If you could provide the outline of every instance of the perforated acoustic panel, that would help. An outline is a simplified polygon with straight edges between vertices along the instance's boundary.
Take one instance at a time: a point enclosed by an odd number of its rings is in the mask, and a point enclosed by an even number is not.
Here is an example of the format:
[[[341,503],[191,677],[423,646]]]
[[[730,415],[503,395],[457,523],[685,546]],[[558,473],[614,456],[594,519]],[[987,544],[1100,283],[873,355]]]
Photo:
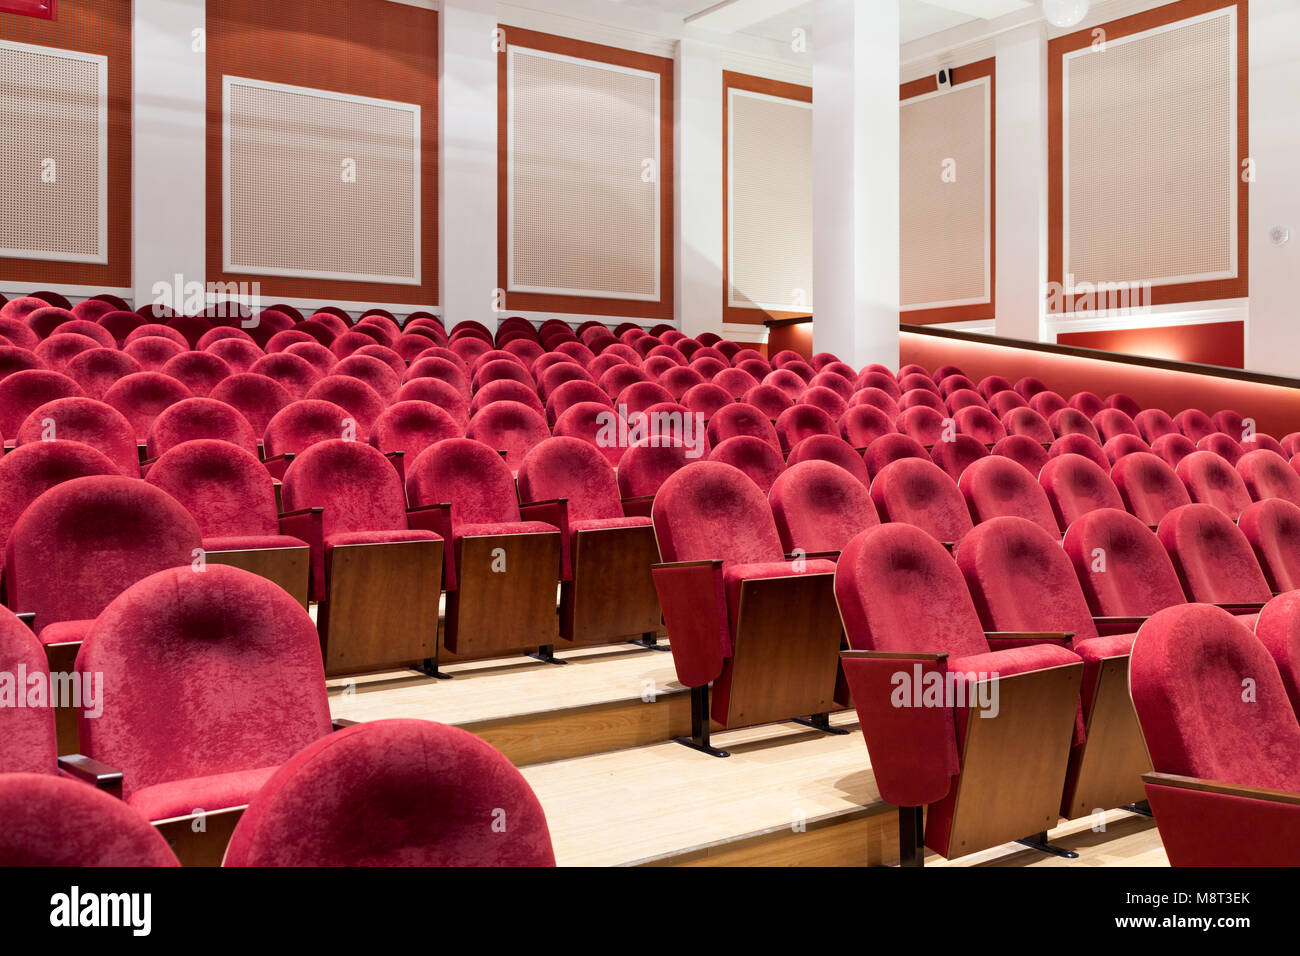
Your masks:
[[[660,156],[659,75],[649,72],[511,45],[507,52],[507,174],[509,291],[547,293],[652,301],[660,299]]]
[[[420,283],[420,106],[226,76],[223,85],[224,137],[223,205],[224,269],[229,272],[416,285]]]
[[[1063,65],[1064,273],[1076,282],[1150,282],[1154,285],[1235,276],[1237,262],[1236,9],[1229,8],[1066,54]]]
[[[0,256],[73,262],[102,263],[107,262],[107,57],[72,51],[0,41],[0,210]]]
[[[988,302],[990,263],[989,195],[991,172],[989,160],[990,102],[988,79],[984,76],[944,92],[925,94],[900,103],[900,292],[903,311]]]
[[[728,271],[729,277],[728,304],[733,307],[796,312],[812,312],[812,104],[733,88],[728,90]]]

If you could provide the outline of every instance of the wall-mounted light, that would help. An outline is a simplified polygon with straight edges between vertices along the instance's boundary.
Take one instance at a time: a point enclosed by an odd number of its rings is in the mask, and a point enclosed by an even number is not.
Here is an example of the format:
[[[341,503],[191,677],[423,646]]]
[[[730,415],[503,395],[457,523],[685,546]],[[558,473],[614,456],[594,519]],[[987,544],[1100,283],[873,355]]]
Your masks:
[[[1053,25],[1057,27],[1071,27],[1081,22],[1088,12],[1091,0],[1042,0],[1042,7],[1045,18]]]

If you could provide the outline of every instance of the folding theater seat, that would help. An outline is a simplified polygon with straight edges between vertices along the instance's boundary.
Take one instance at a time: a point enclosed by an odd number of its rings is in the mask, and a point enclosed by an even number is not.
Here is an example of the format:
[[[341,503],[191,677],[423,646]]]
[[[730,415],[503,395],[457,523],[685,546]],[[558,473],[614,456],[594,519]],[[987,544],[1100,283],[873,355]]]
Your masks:
[[[512,471],[517,470],[528,451],[551,435],[542,414],[526,405],[511,401],[498,401],[481,408],[471,417],[466,433],[466,437],[479,441],[494,450],[504,452],[505,461]]]
[[[1110,461],[1103,448],[1095,441],[1084,434],[1078,433],[1072,433],[1061,436],[1054,441],[1048,449],[1049,458],[1070,454],[1082,456],[1090,460],[1103,470],[1108,472],[1110,468]]]
[[[847,471],[866,488],[871,481],[860,453],[841,438],[829,435],[813,435],[799,442],[791,451],[787,459],[787,468],[804,461],[815,460],[829,462]]]
[[[44,364],[35,353],[27,349],[11,345],[7,341],[0,339],[0,379],[19,371],[44,368]]]
[[[208,396],[219,383],[232,374],[230,366],[219,357],[208,352],[193,351],[179,353],[162,366],[161,373],[175,379],[185,385],[195,396]]]
[[[1176,414],[1172,419],[1180,432],[1194,443],[1211,434],[1215,434],[1217,430],[1209,416],[1198,409],[1185,409]]]
[[[1074,394],[1069,400],[1070,407],[1077,409],[1090,419],[1094,417],[1106,408],[1100,397],[1090,391],[1082,391]]]
[[[922,865],[924,845],[949,859],[1036,834],[1031,844],[1050,851],[1044,832],[1056,825],[1076,714],[1082,667],[1079,657],[1042,634],[986,634],[956,565],[940,545],[917,527],[890,523],[863,532],[847,544],[836,569],[835,591],[851,651],[842,657],[881,798],[900,807],[900,855],[904,865]],[[921,697],[927,687],[943,692],[939,701]]]
[[[524,405],[540,415],[544,415],[544,406],[534,390],[528,386],[513,380],[498,380],[487,384],[477,391],[470,403],[469,409],[471,418],[483,408],[497,402],[513,402]]]
[[[156,459],[178,444],[200,439],[216,439],[236,446],[257,458],[259,441],[256,434],[245,418],[234,407],[210,398],[189,398],[177,403],[164,410],[152,423],[146,442],[146,452],[150,459]]]
[[[1039,413],[1030,408],[1013,408],[1003,417],[1003,424],[1007,435],[1021,435],[1026,436],[1042,444],[1050,444],[1055,440],[1055,436],[1047,422]]]
[[[1050,502],[1041,485],[1024,467],[1006,458],[991,456],[973,463],[963,472],[957,484],[966,502],[972,519],[977,524],[1002,516],[1015,516],[1028,519],[1059,539],[1060,531]]]
[[[1251,497],[1242,478],[1231,464],[1214,452],[1198,451],[1187,456],[1178,463],[1176,471],[1180,480],[1184,483],[1193,502],[1209,504],[1217,508],[1234,521],[1251,502]]]
[[[57,399],[84,395],[82,389],[69,377],[59,373],[43,369],[30,369],[13,373],[0,380],[0,436],[10,436],[16,434],[23,422],[34,409]]]
[[[0,831],[0,867],[174,867],[180,865],[163,837],[131,807],[114,797],[78,782],[50,774],[0,773],[0,817],[6,824]]]
[[[988,408],[987,403],[972,389],[959,389],[947,396],[945,400],[946,407],[954,414],[963,409],[970,407],[984,409]]]
[[[158,335],[149,335],[127,342],[122,351],[138,362],[144,371],[153,372],[160,372],[167,363],[187,350],[186,345]]]
[[[1047,494],[1060,531],[1064,533],[1080,516],[1099,509],[1123,509],[1123,501],[1109,474],[1088,458],[1078,455],[1068,454],[1051,458],[1040,472],[1039,483]]]
[[[458,657],[491,657],[533,646],[547,658],[558,634],[556,593],[564,568],[561,529],[532,516],[555,512],[550,503],[521,511],[511,470],[500,456],[480,442],[453,437],[424,450],[407,468],[406,491],[412,507],[429,514],[449,546],[445,562],[446,607],[443,646]]]
[[[617,478],[624,514],[649,516],[655,495],[670,475],[691,462],[702,460],[707,453],[705,449],[689,446],[680,440],[654,442],[644,439],[627,447],[617,470]]]
[[[855,381],[855,390],[859,391],[874,388],[884,392],[896,402],[901,398],[902,391],[897,380],[890,374],[883,372],[866,370]]]
[[[1169,555],[1189,601],[1218,604],[1238,614],[1253,615],[1271,598],[1272,592],[1244,533],[1221,511],[1208,504],[1194,503],[1173,510],[1162,519],[1156,534]]]
[[[1195,444],[1185,436],[1180,433],[1175,432],[1160,436],[1151,442],[1152,453],[1158,456],[1172,467],[1176,469],[1182,459],[1197,451]]]
[[[800,403],[781,413],[775,424],[776,430],[781,443],[781,450],[786,453],[802,440],[813,435],[839,435],[839,429],[831,415],[818,406]]]
[[[1170,416],[1163,409],[1149,408],[1140,411],[1133,416],[1134,422],[1138,429],[1140,436],[1150,444],[1154,444],[1157,439],[1164,435],[1171,434],[1180,434],[1178,427]]]
[[[1256,502],[1245,509],[1238,520],[1238,527],[1250,543],[1257,560],[1270,588],[1276,593],[1300,589],[1300,507],[1283,498],[1269,498]]]
[[[428,378],[412,379],[403,385],[395,397],[394,404],[406,401],[423,401],[436,405],[448,413],[462,431],[468,426],[470,416],[468,401],[446,382]]]
[[[887,465],[894,461],[904,458],[916,458],[931,463],[930,456],[922,444],[906,434],[885,434],[871,443],[863,453],[868,472],[872,479]]]
[[[1255,630],[1255,636],[1266,648],[1276,664],[1289,699],[1296,714],[1300,716],[1300,593],[1284,593],[1272,599],[1261,612]]]
[[[285,511],[280,529],[311,544],[312,590],[319,603],[317,619],[327,674],[353,673],[434,659],[445,540],[432,530],[428,510],[408,509],[401,479],[382,452],[362,442],[333,439],[312,444],[298,455],[285,473],[282,491]]]
[[[953,412],[953,420],[959,433],[969,435],[987,446],[991,446],[1006,436],[1005,428],[995,415],[987,409],[979,406],[969,406]]]
[[[193,397],[193,393],[182,383],[159,372],[146,371],[126,376],[118,381],[105,393],[103,401],[118,410],[132,424],[138,443],[145,444],[152,422],[167,408],[187,398]]]
[[[456,388],[468,400],[471,394],[470,384],[464,368],[449,359],[436,356],[424,356],[412,363],[405,376],[406,382],[419,378],[432,378],[444,381]]]
[[[962,473],[972,462],[988,456],[990,452],[984,443],[969,435],[959,434],[954,436],[949,440],[941,440],[935,443],[931,449],[931,459],[956,481]]]
[[[883,412],[891,422],[898,416],[900,409],[897,401],[887,392],[879,388],[870,387],[859,389],[852,394],[848,402],[850,409],[860,405],[866,405],[874,407]]]
[[[401,401],[389,407],[375,421],[369,437],[369,443],[387,455],[397,452],[402,454],[405,460],[411,460],[426,448],[447,438],[462,437],[463,431],[450,414],[436,405],[426,401]]]
[[[1056,412],[1069,407],[1068,402],[1061,396],[1053,391],[1045,391],[1036,394],[1027,399],[1029,407],[1040,414],[1045,420],[1049,420]]]
[[[1117,461],[1127,455],[1138,453],[1150,453],[1150,446],[1139,437],[1131,434],[1120,434],[1106,441],[1103,446],[1103,451],[1110,462],[1112,468]]]
[[[1140,432],[1131,418],[1123,412],[1116,409],[1107,408],[1100,411],[1093,417],[1092,422],[1098,433],[1100,440],[1103,445],[1110,440],[1118,436],[1127,435],[1140,438]]]
[[[710,445],[715,447],[730,438],[745,435],[761,439],[776,449],[781,449],[781,443],[775,425],[760,409],[743,402],[735,402],[720,409],[708,420],[707,433]]]
[[[1021,465],[1036,478],[1049,459],[1047,451],[1041,443],[1026,435],[1018,434],[1010,434],[995,445],[990,453],[995,456],[1004,457]]]
[[[625,516],[614,470],[594,447],[576,438],[556,437],[541,442],[527,454],[518,472],[518,493],[525,511],[552,514],[549,522],[562,530],[562,547],[567,549],[569,573],[561,585],[559,632],[561,639],[572,644],[604,643],[626,639],[652,639],[660,624],[660,611],[650,570],[658,558],[651,520],[644,516]]]
[[[342,438],[358,440],[357,425],[350,412],[332,402],[320,400],[300,400],[291,403],[275,414],[268,424],[263,437],[264,454],[270,459],[296,455],[317,442]]]
[[[1154,529],[1168,512],[1192,502],[1187,490],[1175,472],[1164,460],[1153,454],[1138,452],[1119,458],[1112,468],[1111,475],[1126,509],[1145,524]]]
[[[893,421],[887,412],[878,407],[866,404],[849,407],[839,421],[840,434],[854,449],[865,449],[876,439],[883,435],[893,433],[896,429]]]
[[[1221,457],[1230,465],[1234,467],[1243,454],[1243,449],[1236,441],[1227,435],[1216,433],[1205,437],[1197,442],[1197,449],[1201,451],[1209,451]]]
[[[227,363],[236,374],[248,372],[254,364],[265,356],[262,349],[252,341],[238,338],[224,338],[211,343],[203,350],[217,356]],[[302,343],[301,347],[310,348],[310,344]]]
[[[101,343],[89,337],[61,331],[57,334],[44,340],[34,349],[34,353],[49,369],[66,374],[68,365],[75,356],[85,351],[103,347]]]
[[[1003,421],[1005,428],[1005,418],[1013,410],[1017,408],[1028,408],[1027,404],[1015,391],[1002,391],[994,394],[988,398],[988,408]]]
[[[759,380],[742,369],[728,368],[720,371],[712,377],[712,382],[730,393],[738,400],[747,392],[759,385]],[[813,393],[811,403],[821,405],[827,403],[833,408],[838,401],[842,405],[842,400],[834,393],[824,394],[830,390],[815,390],[810,387],[801,398],[801,402],[811,393]]]
[[[1049,425],[1058,438],[1071,434],[1082,434],[1100,445],[1099,435],[1090,418],[1080,411],[1073,408],[1063,408],[1052,413],[1048,418]]]
[[[813,725],[828,730],[826,715],[834,703],[841,632],[832,589],[833,562],[804,556],[787,561],[765,493],[738,469],[710,460],[681,469],[666,480],[656,499],[652,518],[662,561],[653,571],[679,681],[692,689],[692,739],[680,741],[715,756],[722,754],[709,746],[709,716],[728,728],[814,715]],[[714,685],[711,711],[709,705],[709,683]]]
[[[1300,506],[1300,475],[1282,458],[1266,448],[1244,454],[1236,463],[1236,468],[1252,500],[1257,501],[1273,498],[1283,499]]]
[[[945,413],[923,405],[916,405],[901,411],[895,423],[898,431],[910,437],[925,447],[931,446],[938,442],[946,431],[951,434],[955,427]]]
[[[248,371],[252,374],[261,375],[275,380],[288,392],[293,400],[303,399],[312,386],[322,377],[322,373],[302,356],[286,352],[282,352],[272,355],[267,355],[253,364]]]
[[[1037,632],[1067,646],[1083,660],[1081,725],[1076,732],[1059,812],[1068,819],[1087,815],[1093,811],[1134,804],[1143,797],[1139,776],[1150,768],[1127,695],[1127,660],[1134,632],[1144,618],[1131,616],[1095,619],[1081,587],[1075,565],[1055,537],[1023,518],[1003,517],[980,524],[964,539],[956,559],[984,626],[990,631]],[[1136,531],[1150,539],[1143,555],[1129,554],[1145,543],[1125,541],[1122,535],[1112,534],[1103,517],[1101,531],[1094,525],[1075,536],[1077,541],[1117,547],[1114,573],[1131,587],[1140,587],[1163,567],[1167,597],[1147,596],[1143,607],[1159,607],[1161,599],[1177,598],[1176,580],[1167,564],[1150,566],[1143,559],[1159,547],[1150,532],[1138,524]],[[1091,568],[1100,559],[1090,550],[1086,557]],[[1129,518],[1120,511],[1092,513]],[[1107,636],[1099,636],[1099,625],[1109,623]]]
[[[766,494],[776,479],[785,469],[785,463],[780,452],[763,440],[752,436],[736,436],[722,442],[710,451],[708,460],[727,464],[740,470]]]
[[[282,533],[273,480],[254,453],[225,441],[214,439],[194,439],[176,445],[165,452],[149,469],[147,483],[164,490],[182,505],[198,523],[207,563],[238,567],[270,580],[307,607],[311,565],[308,541]]]
[[[865,484],[838,466],[826,461],[806,460],[791,465],[774,483],[769,493],[769,501],[783,548],[787,554],[800,549],[806,554],[838,553],[853,536],[880,523],[879,516]]]
[[[1296,866],[1300,861],[1300,728],[1277,667],[1266,648],[1240,620],[1218,608],[1195,605],[1162,610],[1142,627],[1134,644],[1131,663],[1131,694],[1155,771],[1142,777],[1164,849],[1173,866]]]
[[[894,461],[880,470],[871,484],[871,497],[881,518],[886,521],[906,523],[920,528],[950,549],[962,540],[972,527],[970,514],[956,482],[932,462],[919,459],[904,458]]]
[[[938,380],[938,388],[940,396],[947,399],[956,392],[964,390],[971,391],[976,391],[976,385],[964,375],[957,373],[945,376]]]
[[[122,414],[107,404],[87,398],[74,398],[55,399],[35,409],[28,415],[17,432],[14,444],[21,446],[37,442],[63,441],[78,442],[89,446],[107,457],[124,476],[138,477],[140,473],[140,459],[133,428]]]
[[[330,374],[319,380],[307,393],[307,400],[320,400],[333,403],[345,409],[354,423],[356,436],[361,440],[368,436],[375,421],[386,407],[386,402],[371,386],[357,379],[341,375]],[[408,396],[399,393],[398,400],[406,400]],[[280,407],[285,407],[290,403],[286,400]],[[222,387],[235,379],[231,378]]]
[[[1003,392],[1010,392],[1019,396],[1014,390],[1013,384],[1007,378],[997,375],[991,375],[984,378],[977,384],[976,389],[986,400],[990,400],[993,395]]]
[[[102,675],[105,705],[97,718],[78,711],[79,732],[87,755],[122,771],[125,802],[157,827],[187,862],[215,864],[241,810],[284,762],[308,743],[328,735],[332,728],[317,634],[305,609],[272,583],[239,568],[210,565],[201,574],[186,566],[145,576],[116,597],[92,624],[76,662],[81,676]]]
[[[1270,435],[1260,432],[1256,432],[1243,439],[1240,443],[1243,453],[1247,454],[1255,450],[1266,450],[1271,451],[1284,459],[1289,457],[1282,448],[1281,443]]]
[[[930,408],[943,415],[947,416],[947,409],[942,399],[936,394],[921,388],[915,388],[903,393],[899,400],[898,405],[900,414],[914,407],[923,406]]]

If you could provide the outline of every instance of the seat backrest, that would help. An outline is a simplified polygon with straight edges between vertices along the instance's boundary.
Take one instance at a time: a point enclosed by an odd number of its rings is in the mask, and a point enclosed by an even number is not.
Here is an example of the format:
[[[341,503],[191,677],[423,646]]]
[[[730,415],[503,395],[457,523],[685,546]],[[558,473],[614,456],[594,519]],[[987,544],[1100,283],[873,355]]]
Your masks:
[[[204,537],[279,535],[274,482],[266,469],[253,453],[220,439],[197,439],[174,445],[150,467],[147,477],[148,483],[163,490],[185,507],[197,523]]]
[[[1070,433],[1056,439],[1048,450],[1049,459],[1068,454],[1079,455],[1092,461],[1105,472],[1110,472],[1110,461],[1102,447],[1095,441],[1086,435],[1079,433]]]
[[[1045,418],[1032,408],[1013,408],[1004,415],[1003,422],[1008,435],[1023,435],[1041,443],[1051,443],[1055,437]]]
[[[385,454],[400,451],[410,460],[428,447],[447,438],[462,436],[462,429],[448,412],[432,403],[423,401],[400,401],[386,409],[375,421],[369,437],[369,443]]]
[[[330,374],[317,381],[307,393],[307,400],[322,400],[331,402],[345,409],[356,424],[356,434],[363,438],[369,435],[374,423],[387,405],[383,397],[368,384],[358,379],[343,375]],[[234,379],[230,379],[219,388],[223,387]]]
[[[912,438],[923,445],[932,445],[939,441],[950,423],[950,418],[945,413],[925,405],[914,405],[901,411],[895,422],[898,431]]]
[[[84,395],[82,389],[72,378],[54,371],[43,369],[26,369],[9,374],[0,381],[0,436],[11,436],[16,434],[25,419],[35,409],[57,399]]]
[[[48,677],[48,663],[44,648],[34,633],[8,609],[0,607],[0,671],[11,683],[7,694],[10,698],[0,708],[0,776],[15,773],[35,773],[52,775],[56,773],[58,752],[54,706],[47,698],[42,705],[26,706],[29,684],[20,674]]]
[[[151,424],[147,439],[147,454],[152,458],[157,458],[179,444],[198,439],[217,439],[234,445],[255,456],[258,450],[257,434],[244,416],[232,406],[211,398],[196,397],[182,400],[164,410]]]
[[[1125,434],[1140,437],[1140,433],[1136,425],[1130,417],[1122,411],[1112,408],[1105,408],[1097,413],[1093,418],[1093,423],[1098,432],[1103,444],[1116,436]]]
[[[1125,456],[1136,453],[1150,453],[1150,446],[1137,435],[1129,434],[1121,434],[1109,439],[1103,444],[1103,450],[1113,469],[1115,463]]]
[[[831,415],[822,408],[815,405],[805,404],[801,402],[784,411],[778,417],[775,425],[782,451],[787,452],[805,438],[815,435],[839,435],[839,429]]]
[[[116,382],[105,392],[103,400],[123,414],[134,428],[137,439],[146,440],[153,421],[167,408],[193,395],[189,388],[180,382],[160,372],[146,371],[125,376]]]
[[[1089,416],[1075,408],[1067,407],[1053,412],[1048,419],[1049,425],[1058,438],[1070,434],[1082,434],[1100,444],[1100,437]]]
[[[1005,516],[991,519],[976,526],[962,541],[957,552],[957,562],[984,627],[990,631],[1035,632],[1072,632],[1076,642],[1098,636],[1090,611],[1070,561],[1056,537],[1033,522],[1021,517]]]
[[[1255,630],[1255,636],[1264,646],[1274,660],[1294,711],[1300,716],[1300,593],[1293,591],[1275,596],[1260,613]]]
[[[1208,504],[1194,503],[1170,511],[1160,522],[1157,532],[1159,540],[1169,554],[1188,600],[1206,603],[1251,603],[1268,601],[1272,593],[1246,536],[1222,511]]]
[[[1156,408],[1148,408],[1140,411],[1134,416],[1134,421],[1139,430],[1140,435],[1150,444],[1154,443],[1160,437],[1167,434],[1180,434],[1177,426],[1167,412]]]
[[[837,564],[834,588],[849,646],[854,649],[906,653],[947,653],[956,658],[988,652],[988,646],[978,614],[955,563],[944,547],[919,528],[904,523],[886,523],[863,531],[847,543]]]
[[[1155,771],[1291,792],[1300,791],[1300,727],[1277,668],[1267,649],[1244,624],[1222,609],[1198,604],[1167,608],[1141,626],[1133,646],[1129,672],[1132,699]]]
[[[103,675],[103,713],[91,719],[78,712],[80,743],[86,755],[123,770],[125,795],[167,781],[278,766],[313,741],[331,733],[331,720],[318,634],[306,610],[289,594],[268,580],[242,569],[212,564],[200,573],[189,567],[169,569],[143,578],[114,599],[91,626],[76,662],[80,675]]]
[[[1284,459],[1268,449],[1260,449],[1243,454],[1236,464],[1236,470],[1242,479],[1251,498],[1255,501],[1274,498],[1283,499],[1293,504],[1300,505],[1300,476]]]
[[[269,457],[298,453],[318,442],[350,436],[354,439],[364,437],[351,413],[335,403],[322,400],[305,399],[291,403],[276,413],[267,425],[263,439],[265,454]]]
[[[297,455],[285,473],[281,488],[285,512],[314,507],[323,507],[323,529],[326,536],[341,532],[407,530],[405,492],[397,472],[381,452],[363,442],[332,439],[313,444]]]
[[[956,410],[952,416],[958,432],[968,435],[987,445],[992,445],[1006,436],[1005,428],[995,414],[986,408],[973,405]]]
[[[1159,610],[1186,600],[1176,572],[1167,553],[1152,530],[1139,519],[1121,510],[1107,508],[1089,512],[1073,522],[1065,536],[1063,545],[1093,615],[1128,616],[1147,616]]]
[[[1042,487],[1024,467],[1006,458],[991,456],[972,463],[961,475],[958,485],[976,524],[1001,516],[1016,516],[1029,519],[1052,534],[1059,534],[1059,528],[1050,503]]]
[[[234,830],[225,859],[225,866],[416,866],[553,867],[554,854],[543,808],[524,778],[499,751],[466,731],[428,721],[399,719],[368,722],[339,732],[308,747],[288,761],[256,796]],[[498,831],[490,823],[497,818],[509,823]]]
[[[804,439],[792,448],[787,459],[787,468],[804,461],[815,460],[830,462],[847,471],[865,487],[869,487],[870,479],[861,455],[848,443],[841,438],[831,435],[813,435]]]
[[[493,450],[506,452],[506,462],[512,470],[518,469],[527,453],[537,444],[549,437],[550,433],[542,414],[526,405],[511,401],[497,401],[482,407],[471,417],[465,436],[480,441]]]
[[[864,403],[849,407],[840,419],[839,424],[841,436],[855,448],[864,450],[877,438],[896,431],[893,420],[884,408],[871,404]]]
[[[1088,458],[1079,455],[1067,454],[1050,459],[1040,472],[1039,481],[1047,495],[1060,530],[1064,532],[1080,516],[1102,508],[1123,509],[1123,502],[1109,474]]]
[[[10,606],[20,612],[35,612],[34,628],[39,631],[52,622],[94,619],[123,589],[155,571],[190,565],[202,544],[198,526],[186,510],[166,493],[138,479],[112,474],[75,478],[56,485],[34,499],[15,523],[7,544],[6,579]]]
[[[163,837],[141,814],[123,801],[80,781],[47,774],[0,773],[0,818],[6,822],[0,829],[0,867],[176,867],[181,865]]]
[[[94,448],[84,443],[67,439],[39,441],[21,445],[0,459],[0,549],[4,548],[15,524],[28,506],[50,488],[68,480],[97,475],[121,475],[120,471],[112,461]]]
[[[1180,411],[1173,418],[1174,423],[1182,433],[1194,443],[1217,431],[1210,417],[1200,410],[1192,408]]]
[[[923,459],[903,458],[886,465],[871,482],[871,496],[879,514],[885,521],[906,523],[920,528],[940,542],[960,542],[972,527],[969,510],[956,482],[943,470],[931,462]]]
[[[563,498],[567,500],[568,518],[578,521],[624,517],[614,470],[595,447],[577,438],[554,437],[545,440],[533,447],[524,458],[518,473],[519,496],[523,502],[537,502]]]
[[[779,451],[763,440],[752,436],[737,436],[725,440],[710,451],[708,460],[729,464],[741,470],[766,494],[776,479],[785,470],[785,463]]]
[[[466,438],[450,438],[429,447],[406,465],[406,489],[412,507],[450,503],[453,528],[468,524],[493,524],[519,522],[520,514],[514,478],[509,467],[496,452],[479,442]]]
[[[1172,467],[1176,468],[1183,458],[1197,451],[1195,443],[1185,436],[1177,432],[1170,432],[1160,436],[1151,442],[1152,453],[1158,456]]]
[[[40,441],[75,441],[91,446],[113,462],[121,474],[132,477],[140,475],[140,461],[137,443],[132,425],[120,412],[105,403],[88,398],[70,397],[52,401],[32,410],[14,437],[18,446]]]
[[[892,462],[905,458],[915,458],[932,464],[930,457],[921,443],[910,436],[899,433],[891,433],[880,436],[867,447],[864,453],[864,462],[872,479],[884,468]]]
[[[827,461],[810,459],[791,465],[774,483],[769,493],[769,501],[784,550],[791,554],[797,547],[808,553],[841,551],[850,539],[865,529],[879,524],[879,517],[866,486],[842,467]]]
[[[764,492],[740,469],[720,461],[709,460],[690,464],[667,478],[656,495],[652,515],[660,554],[665,562],[721,559],[725,565],[780,561],[784,556],[778,531]]]
[[[1028,435],[1020,434],[1010,434],[995,445],[991,452],[992,455],[1004,457],[1019,464],[1036,478],[1049,459],[1048,453],[1041,443]]]
[[[715,446],[730,438],[742,435],[747,435],[759,438],[779,450],[781,446],[776,427],[766,414],[758,408],[743,401],[737,401],[718,410],[708,421],[707,432],[710,445]]]
[[[960,434],[952,436],[951,440],[942,440],[935,443],[931,450],[931,459],[955,480],[959,478],[962,472],[973,462],[988,456],[990,452],[983,442],[969,435]]]
[[[1300,589],[1300,507],[1287,500],[1279,498],[1267,498],[1252,504],[1243,511],[1238,521],[1238,527],[1250,543],[1259,564],[1272,591],[1282,592]]]
[[[1176,469],[1178,476],[1187,488],[1192,501],[1211,505],[1217,508],[1234,521],[1251,502],[1251,497],[1241,477],[1233,466],[1221,456],[1209,451],[1198,451],[1188,455],[1179,462]]]
[[[617,481],[622,498],[636,498],[654,495],[669,476],[691,462],[701,459],[689,457],[691,450],[681,440],[674,440],[664,443],[655,443],[645,440],[629,446],[621,458],[617,472]]]

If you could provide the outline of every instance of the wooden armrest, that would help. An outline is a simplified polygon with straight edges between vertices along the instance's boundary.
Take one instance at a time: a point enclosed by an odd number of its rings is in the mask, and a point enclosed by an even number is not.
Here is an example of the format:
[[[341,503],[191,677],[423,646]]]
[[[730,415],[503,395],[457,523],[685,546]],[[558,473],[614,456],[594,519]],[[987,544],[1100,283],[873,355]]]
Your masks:
[[[282,460],[286,462],[293,462],[296,453],[287,453],[271,456],[262,459],[263,463],[278,461]]]
[[[842,551],[821,551],[819,552],[811,552],[801,555],[796,555],[792,553],[784,555],[787,561],[793,561],[801,558],[805,560],[824,559],[838,561]]]
[[[1230,602],[1214,604],[1214,606],[1221,608],[1230,612],[1239,611],[1261,611],[1265,605],[1263,602]]]
[[[35,628],[34,624],[35,612],[19,612],[15,615],[34,632]]]
[[[1103,616],[1094,615],[1092,619],[1096,625],[1126,626],[1139,627],[1146,622],[1148,616]]]
[[[1250,799],[1254,799],[1300,806],[1300,792],[1281,791],[1186,776],[1154,772],[1142,774],[1143,781],[1150,784],[1188,790],[1192,790]]]
[[[323,514],[323,507],[311,507],[288,512],[284,512],[279,515],[280,518],[295,517],[317,514]]]
[[[722,559],[711,559],[707,560],[676,562],[669,562],[657,563],[652,565],[652,570],[669,570],[693,567],[720,567],[722,563]]]
[[[946,652],[942,653],[920,653],[865,651],[851,650],[839,652],[841,659],[852,659],[856,658],[865,659],[914,660],[943,662],[947,660],[949,656]]]
[[[653,502],[655,498],[655,495],[646,495],[644,496],[638,496],[622,498],[621,501],[624,505],[631,503]]]
[[[120,797],[123,779],[123,772],[82,754],[71,754],[58,757],[58,768],[67,774],[112,794]]]
[[[1072,640],[1075,635],[1074,632],[1007,632],[993,631],[985,633],[986,640],[1019,641],[1030,643],[1045,643],[1053,641],[1065,641]]]

